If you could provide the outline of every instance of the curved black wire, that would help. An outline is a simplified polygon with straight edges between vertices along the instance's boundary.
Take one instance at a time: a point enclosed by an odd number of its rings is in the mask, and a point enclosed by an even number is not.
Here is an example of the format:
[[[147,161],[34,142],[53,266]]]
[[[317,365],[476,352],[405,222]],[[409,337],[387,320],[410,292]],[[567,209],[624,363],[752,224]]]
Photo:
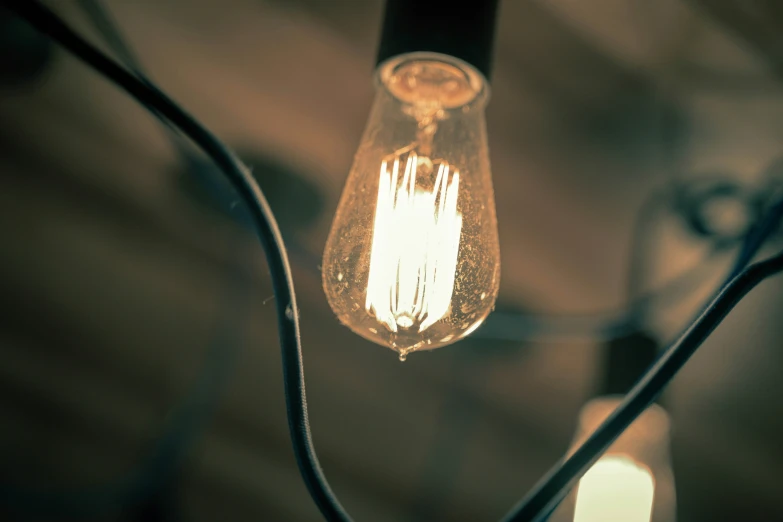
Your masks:
[[[696,351],[703,342],[740,300],[758,284],[766,278],[783,271],[783,252],[772,258],[752,265],[738,274],[724,287],[707,308],[676,342],[662,356],[628,394],[622,403],[606,420],[571,456],[557,464],[521,502],[504,518],[502,522],[539,522],[545,519],[574,485],[612,443],[642,412],[654,402],[663,389]]]
[[[656,400],[663,390],[723,319],[744,296],[763,280],[783,270],[783,251],[769,259],[747,266],[764,244],[766,240],[776,232],[783,218],[783,198],[769,208],[765,215],[748,231],[738,256],[726,281],[706,308],[646,372],[611,415],[568,457],[557,464],[539,482],[529,494],[506,515],[502,522],[542,522],[547,518],[577,482],[635,419]]]
[[[15,516],[82,519],[93,518],[111,510],[130,508],[148,499],[156,490],[170,486],[169,482],[174,480],[183,459],[214,411],[220,393],[230,378],[241,346],[242,328],[246,318],[244,314],[249,305],[250,297],[245,270],[238,270],[228,279],[224,305],[207,348],[198,376],[185,392],[183,400],[174,408],[164,424],[162,433],[153,444],[144,460],[128,475],[113,482],[97,485],[56,490],[35,490],[4,482],[0,483],[0,504],[5,512],[13,513]],[[184,138],[163,118],[173,144],[181,150],[185,150]],[[249,220],[246,214],[242,215],[243,207],[230,208],[230,202],[224,198],[219,202],[242,221]],[[119,49],[118,55],[132,61],[132,53],[127,49]],[[89,13],[92,18],[101,15],[100,9],[93,9]],[[85,9],[91,1],[85,0],[81,3]],[[112,46],[122,44],[121,38],[118,43],[110,40]],[[92,1],[93,7],[100,7]]]
[[[164,423],[163,431],[141,463],[128,475],[111,483],[60,490],[33,490],[9,484],[0,484],[0,507],[19,516],[27,516],[86,519],[96,517],[109,510],[128,509],[149,499],[157,490],[170,486],[167,482],[173,480],[187,452],[203,429],[214,410],[219,394],[225,387],[235,367],[241,344],[242,328],[247,318],[244,313],[251,299],[245,269],[231,275],[220,317],[198,376]],[[97,0],[78,0],[81,7],[112,50],[126,65],[141,73],[141,65],[119,31],[110,15]],[[252,227],[249,216],[242,205],[233,205],[237,197],[235,193],[211,191],[213,198],[242,225]],[[164,118],[157,114],[174,148],[187,160],[192,154],[182,135]]]
[[[35,28],[49,36],[104,76],[119,86],[145,106],[166,118],[199,146],[220,168],[228,177],[247,206],[266,254],[274,290],[282,355],[285,392],[290,434],[298,466],[311,496],[325,518],[330,521],[347,522],[351,519],[332,492],[324,476],[314,450],[308,420],[303,365],[300,342],[298,312],[291,272],[283,240],[271,210],[261,190],[248,170],[235,155],[208,130],[148,81],[144,81],[125,70],[83,39],[47,8],[36,0],[3,0],[3,2]]]
[[[315,503],[328,521],[347,522],[351,520],[332,492],[320,468],[313,446],[308,422],[297,310],[292,279],[282,238],[270,209],[259,187],[242,163],[213,135],[154,86],[127,72],[76,34],[50,11],[35,0],[2,0],[34,27],[51,37],[99,72],[117,84],[149,109],[157,112],[170,121],[204,150],[229,178],[248,207],[267,256],[276,298],[287,410],[292,443],[301,474]],[[782,201],[749,234],[733,270],[734,276],[678,341],[673,344],[630,392],[620,407],[567,459],[556,465],[531,493],[505,517],[505,522],[537,522],[548,516],[554,506],[609,446],[657,396],[707,337],[739,301],[762,280],[783,270],[783,254],[744,268],[776,228],[783,210]]]

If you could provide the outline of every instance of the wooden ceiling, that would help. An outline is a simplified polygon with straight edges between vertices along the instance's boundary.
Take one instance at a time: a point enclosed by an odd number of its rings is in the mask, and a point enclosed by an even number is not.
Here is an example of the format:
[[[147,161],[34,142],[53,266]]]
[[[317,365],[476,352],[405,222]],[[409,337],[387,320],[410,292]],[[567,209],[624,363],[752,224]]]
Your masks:
[[[320,520],[299,477],[288,441],[271,287],[260,249],[249,232],[206,203],[158,124],[122,93],[59,49],[37,83],[0,89],[0,210],[2,327],[0,331],[0,483],[42,491],[116,482],[133,475],[164,435],[182,427],[182,458],[169,500],[186,521]],[[313,191],[317,212],[290,212],[295,280],[299,294],[311,421],[319,457],[339,497],[358,522],[498,520],[569,447],[579,408],[596,392],[602,339],[492,340],[482,336],[399,363],[393,353],[358,338],[337,323],[320,290],[318,258],[373,96],[371,72],[382,7],[381,0],[195,0],[170,2],[105,2],[158,84],[245,157],[261,181],[295,176]],[[634,217],[649,194],[675,177],[717,171],[750,186],[781,152],[783,94],[764,54],[711,12],[721,2],[617,0],[503,0],[488,124],[502,251],[502,310],[578,314],[622,309]],[[673,418],[673,465],[677,482],[679,521],[782,520],[783,390],[778,374],[783,362],[783,283],[778,279],[759,288],[729,317],[672,385],[664,401]],[[704,257],[705,246],[672,216],[659,219],[646,284],[651,287]],[[725,268],[727,256],[706,264],[703,284],[676,304],[655,311],[650,324],[666,339],[684,324]],[[10,519],[57,520],[38,499],[0,496],[0,513]],[[126,520],[130,510],[93,496],[81,501],[82,520]],[[101,41],[74,1],[49,4],[94,42]],[[216,378],[204,386],[220,390],[214,405],[197,394],[204,374]],[[272,205],[297,205],[283,182]],[[184,425],[178,413],[193,403],[196,416]],[[150,479],[168,476],[153,466]]]

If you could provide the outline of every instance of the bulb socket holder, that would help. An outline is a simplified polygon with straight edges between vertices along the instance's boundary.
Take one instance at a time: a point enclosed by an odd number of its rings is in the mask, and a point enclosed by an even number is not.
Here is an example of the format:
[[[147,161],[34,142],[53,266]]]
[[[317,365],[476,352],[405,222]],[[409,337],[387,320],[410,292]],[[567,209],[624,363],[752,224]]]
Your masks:
[[[449,55],[464,61],[475,68],[489,81],[491,74],[492,62],[498,7],[498,0],[387,0],[378,55],[377,65],[400,54],[419,52],[431,52]]]

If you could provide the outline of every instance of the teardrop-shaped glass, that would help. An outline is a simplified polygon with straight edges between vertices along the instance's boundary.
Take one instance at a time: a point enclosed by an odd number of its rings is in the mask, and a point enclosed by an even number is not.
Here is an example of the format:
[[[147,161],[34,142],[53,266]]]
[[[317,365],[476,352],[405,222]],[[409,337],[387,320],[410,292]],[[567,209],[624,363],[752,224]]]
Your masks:
[[[493,308],[499,285],[499,247],[484,114],[489,92],[485,80],[473,67],[452,57],[430,53],[416,53],[399,56],[381,64],[376,75],[377,92],[370,117],[345,186],[325,248],[322,273],[327,300],[340,321],[362,337],[395,350],[404,358],[409,352],[443,346],[465,337],[480,325]]]

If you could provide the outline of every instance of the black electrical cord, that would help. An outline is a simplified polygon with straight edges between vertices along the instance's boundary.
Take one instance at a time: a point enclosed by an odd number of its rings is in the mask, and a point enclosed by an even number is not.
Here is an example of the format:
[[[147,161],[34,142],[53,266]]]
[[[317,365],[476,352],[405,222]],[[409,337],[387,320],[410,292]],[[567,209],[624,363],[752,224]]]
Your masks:
[[[707,338],[741,299],[762,281],[783,271],[783,252],[763,261],[747,266],[768,239],[776,233],[783,219],[783,196],[777,202],[770,206],[761,218],[747,232],[738,256],[725,282],[705,309],[645,373],[615,410],[571,455],[555,465],[524,499],[504,518],[501,522],[543,522],[552,512],[577,482],[631,423],[656,400],[663,390]]]
[[[170,487],[186,454],[214,410],[220,391],[224,388],[232,373],[241,344],[242,327],[250,297],[246,277],[246,271],[239,270],[229,278],[224,306],[207,349],[200,373],[186,392],[185,397],[172,411],[164,424],[163,432],[138,467],[122,479],[96,487],[87,487],[82,489],[44,490],[35,491],[0,482],[0,507],[16,516],[51,517],[81,519],[92,518],[113,509],[130,509],[142,505],[162,487]],[[124,43],[107,13],[95,0],[80,0],[81,6],[116,53],[125,61],[130,61],[138,66],[131,51]],[[184,139],[168,121],[158,116],[165,125],[173,145],[181,151],[187,151]],[[228,200],[222,200],[222,205],[236,214],[244,210],[241,206],[232,206]],[[240,220],[248,220],[247,216],[239,216]]]
[[[267,257],[276,298],[286,401],[292,445],[302,476],[315,503],[328,521],[346,522],[351,520],[332,492],[321,470],[313,446],[308,421],[297,309],[292,279],[283,241],[271,211],[260,189],[246,167],[211,133],[154,86],[123,69],[76,34],[48,9],[35,0],[2,0],[34,27],[53,38],[97,71],[121,87],[146,107],[166,118],[205,151],[228,177],[248,207]],[[505,522],[537,522],[550,514],[553,507],[610,445],[657,396],[707,337],[739,301],[761,281],[783,270],[783,252],[768,260],[745,267],[758,251],[770,234],[777,229],[783,209],[783,202],[776,204],[748,235],[732,273],[736,275],[724,286],[706,309],[637,384],[611,416],[569,457],[556,466],[522,502],[507,515]]]
[[[220,168],[230,180],[247,206],[266,254],[275,295],[282,360],[287,411],[293,448],[304,481],[314,501],[326,519],[332,521],[350,521],[351,519],[332,492],[324,476],[313,447],[307,411],[303,365],[300,342],[298,314],[291,272],[281,234],[270,208],[261,190],[248,170],[235,155],[208,130],[148,81],[143,81],[118,65],[82,38],[46,7],[36,0],[2,0],[5,4],[38,30],[48,35],[108,79],[115,83],[149,109],[167,119],[201,148]]]
[[[625,429],[648,407],[652,404],[666,386],[735,305],[758,284],[769,277],[783,271],[783,251],[773,258],[756,263],[743,270],[728,283],[711,302],[707,308],[686,331],[664,354],[631,390],[620,405],[593,434],[576,449],[573,454],[556,465],[520,503],[504,518],[502,522],[539,522],[545,519],[582,476]]]

